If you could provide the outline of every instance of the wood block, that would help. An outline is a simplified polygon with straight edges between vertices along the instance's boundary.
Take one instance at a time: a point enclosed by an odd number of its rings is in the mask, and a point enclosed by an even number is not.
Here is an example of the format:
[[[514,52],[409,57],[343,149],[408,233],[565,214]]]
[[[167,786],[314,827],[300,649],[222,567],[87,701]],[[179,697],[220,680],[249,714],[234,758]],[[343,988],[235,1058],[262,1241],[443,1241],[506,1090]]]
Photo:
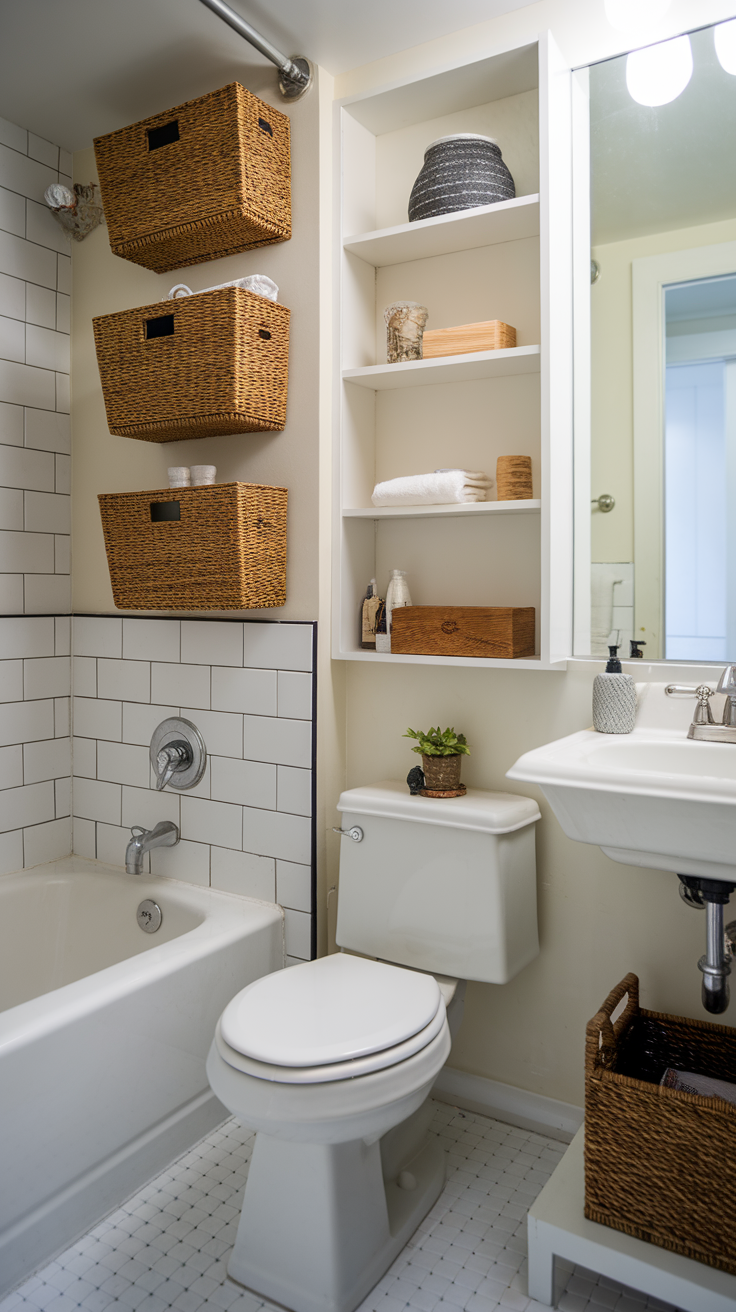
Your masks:
[[[532,477],[532,461],[530,456],[522,455],[518,456],[498,456],[496,470],[497,496],[498,501],[522,499],[529,499],[533,498]]]
[[[435,358],[441,356],[501,349],[516,348],[516,329],[500,321],[494,320],[463,325],[444,329],[425,331],[423,335],[423,359]]]
[[[483,658],[512,658],[535,657],[535,611],[533,607],[409,606],[392,611],[391,649],[392,653],[447,656],[467,656]]]

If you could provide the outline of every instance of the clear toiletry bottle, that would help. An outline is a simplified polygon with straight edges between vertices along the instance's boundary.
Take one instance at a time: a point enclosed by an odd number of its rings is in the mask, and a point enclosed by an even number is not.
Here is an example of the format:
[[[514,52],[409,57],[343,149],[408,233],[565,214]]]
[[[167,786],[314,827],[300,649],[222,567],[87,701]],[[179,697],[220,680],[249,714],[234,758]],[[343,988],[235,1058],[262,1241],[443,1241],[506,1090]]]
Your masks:
[[[636,706],[636,693],[634,681],[630,675],[623,673],[620,661],[617,657],[618,646],[618,642],[609,646],[609,657],[605,672],[596,676],[593,687],[593,724],[596,731],[604,733],[628,734],[632,732],[635,726]]]
[[[386,645],[379,645],[377,636],[377,650],[391,651],[391,637],[392,615],[393,611],[398,608],[412,605],[411,597],[408,586],[406,572],[399,570],[393,570],[388,586],[386,598],[386,620],[387,632],[385,636]]]
[[[366,594],[361,606],[360,627],[360,644],[362,649],[376,651],[376,616],[382,601],[379,597],[375,578],[369,582]]]

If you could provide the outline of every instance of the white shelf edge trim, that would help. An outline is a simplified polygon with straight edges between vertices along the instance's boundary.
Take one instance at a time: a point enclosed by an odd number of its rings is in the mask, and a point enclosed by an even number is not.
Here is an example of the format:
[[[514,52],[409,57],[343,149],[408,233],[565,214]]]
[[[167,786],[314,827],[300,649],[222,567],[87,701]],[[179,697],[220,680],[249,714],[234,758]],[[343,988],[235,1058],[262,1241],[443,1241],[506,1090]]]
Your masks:
[[[539,194],[535,193],[491,205],[453,212],[449,214],[344,237],[343,249],[377,267],[471,249],[478,246],[522,239],[539,234]]]
[[[408,664],[419,664],[476,668],[525,669],[563,671],[567,669],[567,660],[556,662],[543,661],[541,657],[527,658],[495,658],[392,653],[377,653],[367,650],[353,649],[334,651],[334,658],[343,660],[369,661],[375,664],[387,663]]]
[[[342,512],[343,518],[370,519],[401,519],[498,515],[519,514],[539,514],[541,509],[541,500],[527,499],[516,501],[441,504],[439,505],[396,507],[345,508]]]
[[[343,370],[342,377],[344,381],[381,390],[410,385],[460,381],[511,374],[540,372],[540,345],[531,345],[522,347],[444,356],[431,359],[362,367]]]

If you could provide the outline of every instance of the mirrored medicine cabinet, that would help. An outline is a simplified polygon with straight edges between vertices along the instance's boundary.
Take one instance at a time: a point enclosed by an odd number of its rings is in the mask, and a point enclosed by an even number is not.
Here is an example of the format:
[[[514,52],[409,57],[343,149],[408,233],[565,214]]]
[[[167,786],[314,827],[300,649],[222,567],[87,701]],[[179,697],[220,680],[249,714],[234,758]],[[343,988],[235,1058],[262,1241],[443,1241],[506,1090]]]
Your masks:
[[[633,639],[642,642],[646,660],[736,662],[736,153],[736,24],[692,31],[677,52],[693,69],[683,89],[666,103],[643,104],[634,99],[628,85],[641,97],[626,54],[573,74],[573,121],[575,388],[575,600],[574,655],[602,657],[618,633],[626,657]],[[649,67],[667,69],[670,41],[654,49]],[[673,91],[644,88],[643,98],[656,100]]]

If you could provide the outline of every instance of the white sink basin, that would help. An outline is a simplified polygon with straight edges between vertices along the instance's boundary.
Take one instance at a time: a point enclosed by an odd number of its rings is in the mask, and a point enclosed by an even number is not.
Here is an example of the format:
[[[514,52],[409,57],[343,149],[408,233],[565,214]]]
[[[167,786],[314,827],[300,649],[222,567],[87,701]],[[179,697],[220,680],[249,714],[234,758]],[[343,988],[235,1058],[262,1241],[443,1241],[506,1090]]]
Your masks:
[[[508,772],[509,779],[538,783],[566,834],[575,840],[597,845],[617,862],[736,882],[736,744],[691,741],[685,736],[695,702],[675,702],[664,697],[664,684],[642,685],[636,729],[629,735],[606,735],[587,729],[524,754]]]

